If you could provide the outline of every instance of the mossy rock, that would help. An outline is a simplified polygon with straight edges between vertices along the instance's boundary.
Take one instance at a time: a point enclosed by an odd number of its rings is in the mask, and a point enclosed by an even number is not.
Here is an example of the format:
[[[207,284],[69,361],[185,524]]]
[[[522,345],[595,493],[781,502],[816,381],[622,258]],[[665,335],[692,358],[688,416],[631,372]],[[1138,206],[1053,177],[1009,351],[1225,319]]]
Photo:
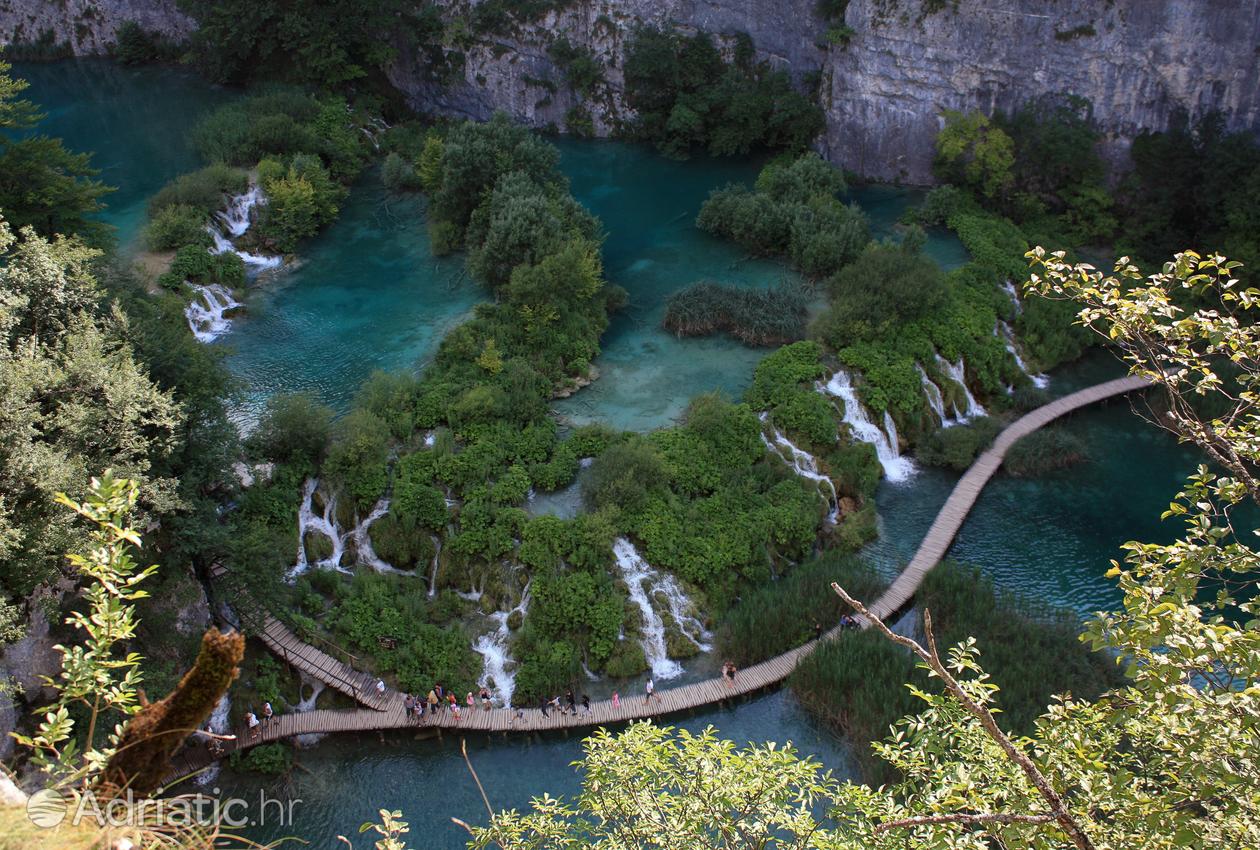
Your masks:
[[[524,619],[524,615],[520,609],[514,609],[509,614],[507,620],[507,625],[510,630],[515,631],[522,627]]]
[[[357,524],[357,515],[353,498],[349,493],[343,492],[338,495],[334,512],[336,521],[343,530],[348,530]]]
[[[676,626],[672,625],[666,627],[665,636],[665,644],[668,658],[679,659],[688,658],[698,654],[700,650],[696,643],[689,638]]]
[[[478,601],[478,606],[482,613],[489,615],[500,609],[496,598],[491,592],[484,592]]]
[[[303,541],[308,562],[313,563],[320,561],[332,555],[334,550],[332,541],[322,533],[308,531],[305,535]]]
[[[643,648],[637,640],[623,639],[617,642],[604,668],[604,672],[610,677],[623,678],[639,675],[648,669],[648,664]]]

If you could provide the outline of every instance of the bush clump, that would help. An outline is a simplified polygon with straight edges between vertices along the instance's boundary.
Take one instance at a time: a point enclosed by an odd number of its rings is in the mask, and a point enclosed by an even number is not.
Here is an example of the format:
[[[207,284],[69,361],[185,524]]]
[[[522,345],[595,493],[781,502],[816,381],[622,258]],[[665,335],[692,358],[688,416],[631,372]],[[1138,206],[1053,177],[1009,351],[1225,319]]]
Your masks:
[[[148,214],[152,218],[168,207],[180,205],[194,208],[202,212],[207,218],[216,211],[223,208],[226,196],[241,194],[248,188],[248,176],[244,170],[216,162],[199,170],[178,176],[163,186],[148,202]]]
[[[927,465],[945,467],[960,472],[971,466],[977,456],[991,444],[1001,429],[1000,421],[992,417],[982,417],[963,425],[958,425],[947,428],[939,428],[922,441],[917,450],[916,458]]]
[[[1004,459],[1004,467],[1009,474],[1018,477],[1031,477],[1068,467],[1087,460],[1088,456],[1086,445],[1078,436],[1061,428],[1056,427],[1038,430],[1021,438],[1010,447]]]
[[[145,231],[145,241],[150,250],[159,251],[176,249],[188,245],[199,246],[207,249],[214,241],[206,228],[209,216],[204,210],[185,204],[174,204],[163,208],[149,221]]]
[[[803,337],[808,301],[807,293],[800,286],[784,285],[771,289],[753,289],[723,285],[711,282],[700,282],[676,293],[668,300],[662,324],[665,329],[679,336],[706,336],[723,330],[746,345],[757,346],[783,345]]]

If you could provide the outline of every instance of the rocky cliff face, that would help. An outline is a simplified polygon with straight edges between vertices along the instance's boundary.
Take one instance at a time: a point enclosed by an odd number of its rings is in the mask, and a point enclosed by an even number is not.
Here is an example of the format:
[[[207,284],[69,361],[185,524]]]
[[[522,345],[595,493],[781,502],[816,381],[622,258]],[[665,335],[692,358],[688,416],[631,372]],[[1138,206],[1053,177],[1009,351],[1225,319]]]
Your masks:
[[[630,35],[638,24],[705,30],[728,37],[746,31],[755,41],[760,57],[801,77],[820,71],[827,129],[819,145],[828,158],[865,176],[917,184],[930,183],[933,142],[944,109],[1002,111],[1065,94],[1085,97],[1105,138],[1105,152],[1120,163],[1131,139],[1143,130],[1165,130],[1179,112],[1194,120],[1210,110],[1222,111],[1231,130],[1260,129],[1260,3],[1255,0],[868,0],[850,0],[846,14],[847,43],[827,44],[814,0],[663,0],[578,0],[564,10],[518,29],[514,35],[470,48],[461,74],[443,84],[428,81],[420,55],[404,55],[391,77],[416,108],[481,119],[499,108],[534,126],[553,124],[563,129],[569,109],[581,102],[591,114],[595,134],[606,135],[630,115],[623,102],[621,67]],[[607,67],[606,84],[585,100],[568,91],[546,48],[558,33],[590,51]],[[448,12],[458,15],[468,4],[453,0]]]
[[[104,54],[114,39],[117,28],[125,21],[134,20],[146,30],[161,33],[179,41],[194,29],[194,22],[176,8],[176,0],[0,0],[0,39],[5,43],[34,43],[50,32],[53,43],[67,45],[75,55]]]
[[[1006,110],[1065,93],[1088,99],[1112,160],[1121,161],[1131,139],[1141,131],[1165,129],[1179,112],[1194,119],[1211,110],[1222,111],[1231,130],[1260,130],[1260,0],[849,0],[845,20],[848,41],[829,45],[814,0],[573,0],[564,8],[508,32],[473,40],[466,33],[458,50],[464,61],[455,73],[436,80],[424,51],[404,50],[389,76],[416,109],[482,119],[498,108],[533,126],[561,127],[578,114],[589,113],[589,131],[606,136],[630,115],[624,104],[621,69],[631,32],[641,24],[705,30],[720,36],[749,33],[762,59],[801,78],[819,72],[828,127],[818,145],[830,159],[868,177],[917,183],[930,182],[932,143],[944,109]],[[79,54],[102,52],[125,19],[179,39],[193,27],[171,0],[0,0],[0,38],[30,42],[48,30]],[[547,49],[559,35],[588,50],[606,67],[605,82],[583,97],[571,92]],[[441,0],[452,23],[480,0]]]
[[[855,33],[846,47],[832,47],[827,63],[828,79],[823,101],[828,120],[823,146],[827,156],[866,176],[920,183],[929,182],[932,142],[941,124],[940,110],[1007,110],[1064,92],[1089,100],[1094,120],[1106,136],[1105,148],[1113,160],[1121,160],[1132,138],[1143,130],[1165,130],[1180,110],[1193,120],[1214,109],[1223,112],[1230,130],[1260,130],[1260,3],[1250,0],[961,0],[935,14],[925,15],[918,0],[850,0],[846,21]]]

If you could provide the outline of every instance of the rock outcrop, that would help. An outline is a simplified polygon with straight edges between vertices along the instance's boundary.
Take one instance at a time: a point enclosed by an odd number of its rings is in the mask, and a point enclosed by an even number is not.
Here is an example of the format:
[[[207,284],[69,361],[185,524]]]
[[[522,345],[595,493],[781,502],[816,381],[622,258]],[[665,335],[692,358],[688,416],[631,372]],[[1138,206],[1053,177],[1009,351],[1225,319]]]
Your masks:
[[[195,29],[194,21],[178,9],[175,0],[22,0],[0,0],[0,41],[7,43],[33,43],[49,37],[54,45],[66,45],[75,56],[105,54],[114,39],[118,27],[128,20],[134,21],[146,30],[181,40]]]
[[[1181,113],[1192,119],[1219,110],[1229,130],[1260,130],[1260,2],[1233,0],[849,0],[843,23],[821,20],[814,0],[572,0],[535,21],[513,25],[509,31],[478,36],[452,22],[467,17],[478,0],[441,0],[448,20],[455,68],[434,73],[427,48],[416,48],[400,33],[400,58],[388,71],[393,83],[417,110],[481,119],[502,109],[526,124],[564,128],[580,116],[585,131],[608,136],[633,114],[625,107],[622,68],[630,35],[640,25],[710,31],[728,46],[739,32],[751,35],[761,59],[803,81],[817,75],[828,126],[818,145],[830,159],[867,177],[916,183],[929,183],[932,143],[944,109],[1008,110],[1068,93],[1086,99],[1106,139],[1106,154],[1119,163],[1133,137],[1142,131],[1166,129]],[[189,34],[194,23],[170,0],[0,0],[0,38],[31,42],[48,30],[79,54],[103,52],[125,19],[177,39]],[[605,67],[604,81],[585,96],[571,92],[548,49],[559,36],[588,51]]]

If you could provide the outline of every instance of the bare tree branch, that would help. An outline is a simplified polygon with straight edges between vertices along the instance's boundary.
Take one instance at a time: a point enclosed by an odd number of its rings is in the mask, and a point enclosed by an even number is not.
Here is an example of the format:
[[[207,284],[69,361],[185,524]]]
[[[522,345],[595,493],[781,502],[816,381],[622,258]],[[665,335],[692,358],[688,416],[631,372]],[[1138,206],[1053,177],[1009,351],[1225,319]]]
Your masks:
[[[878,617],[872,613],[859,601],[850,595],[837,583],[832,582],[832,588],[840,597],[890,640],[909,649],[928,665],[965,709],[978,719],[985,731],[1023,772],[1047,804],[1055,822],[1065,831],[1078,850],[1095,850],[1093,843],[1049,781],[1025,753],[1020,750],[1000,728],[992,714],[985,706],[970,697],[936,654],[925,649],[915,640],[895,633]],[[925,612],[925,631],[928,640],[934,649],[935,641],[932,631],[930,614]]]

